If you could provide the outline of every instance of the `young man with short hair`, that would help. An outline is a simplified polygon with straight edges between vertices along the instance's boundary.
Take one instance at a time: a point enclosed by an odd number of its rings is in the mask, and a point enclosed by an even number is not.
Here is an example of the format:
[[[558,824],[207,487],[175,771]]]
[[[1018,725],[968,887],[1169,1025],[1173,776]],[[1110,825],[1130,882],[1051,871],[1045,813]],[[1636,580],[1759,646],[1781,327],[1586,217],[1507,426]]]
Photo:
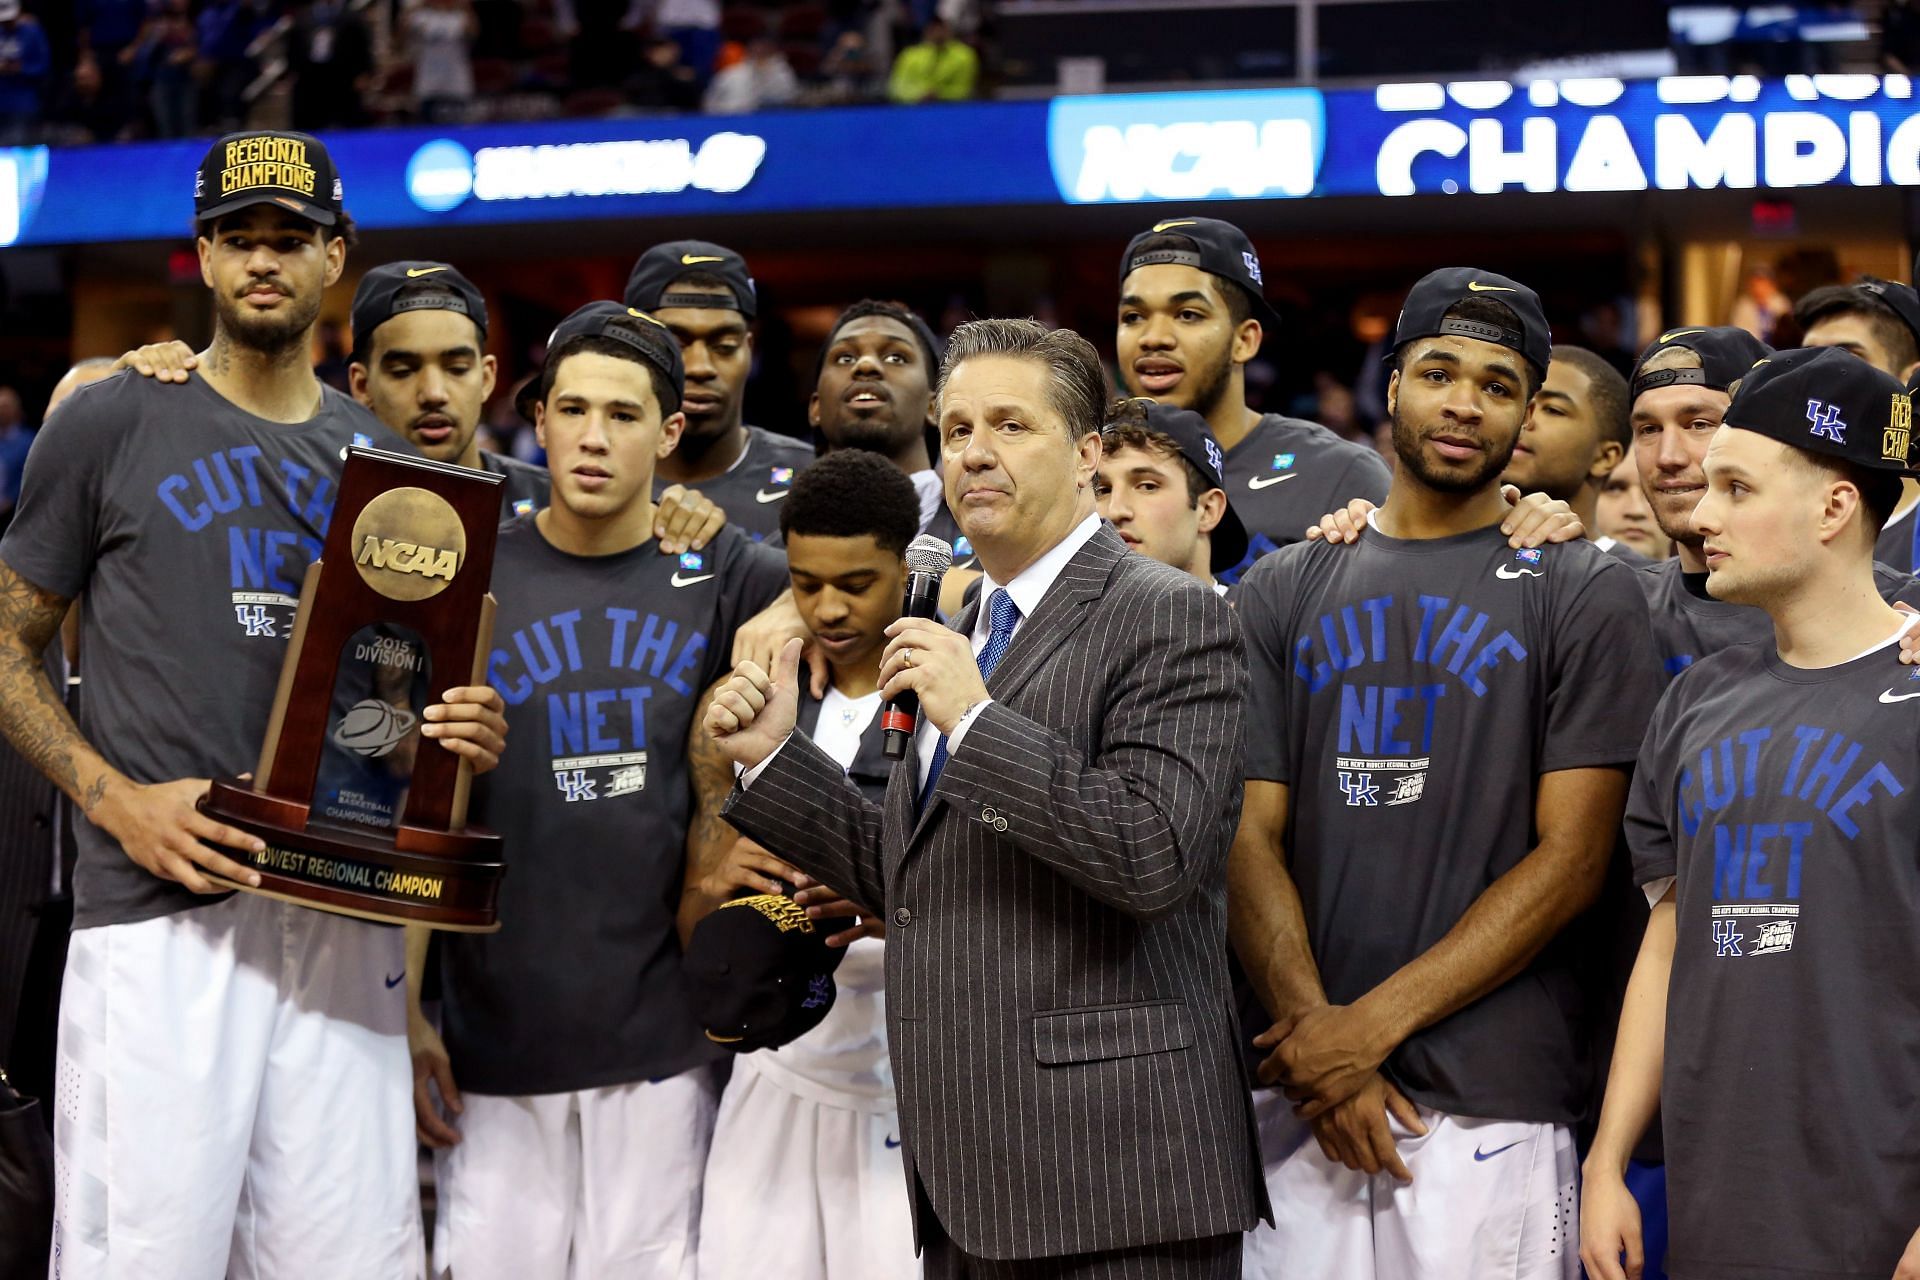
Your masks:
[[[446,935],[440,945],[445,1041],[413,1010],[419,1130],[440,1149],[436,1266],[463,1280],[551,1275],[669,1277],[693,1274],[701,1173],[714,1106],[713,1047],[700,1034],[687,998],[673,916],[689,814],[688,737],[700,693],[721,673],[734,627],[772,597],[784,580],[784,559],[727,528],[706,551],[664,560],[653,548],[653,469],[681,432],[679,348],[665,328],[643,312],[605,301],[581,308],[557,327],[541,376],[536,424],[554,482],[552,504],[503,528],[494,569],[499,605],[488,677],[525,723],[495,777],[476,792],[475,819],[500,833],[514,852],[514,873],[501,889],[499,933]],[[417,933],[409,945],[410,988],[417,994],[426,940]],[[456,1129],[427,1096],[429,1075],[458,1120]]]
[[[1802,345],[1808,348],[1834,346],[1848,351],[1903,383],[1911,383],[1920,366],[1920,295],[1912,286],[1865,276],[1853,285],[1832,285],[1813,290],[1798,301],[1794,314],[1803,334]],[[1901,502],[1883,529],[1875,551],[1876,561],[1903,573],[1913,573],[1920,563],[1915,551],[1916,522],[1909,518],[1920,503],[1920,481],[1905,477]]]
[[[1268,1057],[1256,1106],[1277,1230],[1249,1237],[1251,1275],[1572,1277],[1565,1233],[1575,1198],[1572,1126],[1587,1100],[1587,1015],[1566,928],[1598,895],[1625,797],[1627,769],[1656,694],[1643,600],[1628,567],[1585,541],[1516,552],[1498,528],[1509,509],[1499,482],[1550,358],[1546,320],[1531,289],[1494,273],[1458,268],[1433,272],[1412,289],[1399,318],[1388,398],[1399,464],[1390,495],[1357,545],[1297,544],[1258,563],[1235,593],[1250,655],[1249,744],[1243,817],[1232,855],[1231,936],[1273,1024],[1253,1041]]]
[[[778,505],[790,488],[794,477],[812,461],[814,451],[805,443],[743,422],[744,399],[754,357],[752,326],[757,314],[757,291],[744,259],[732,250],[709,242],[685,239],[653,246],[638,257],[625,289],[625,304],[655,316],[679,341],[685,367],[685,430],[675,451],[660,462],[659,478],[695,488],[726,512],[729,522],[758,540],[778,533]]]
[[[911,479],[918,495],[922,529],[953,542],[952,520],[943,500],[940,476],[929,453],[934,409],[933,383],[939,367],[939,346],[929,326],[915,311],[899,302],[862,299],[843,310],[827,333],[808,406],[809,424],[822,438],[827,453],[846,448],[866,449],[883,455]]]
[[[323,144],[302,133],[228,134],[209,148],[195,181],[196,252],[216,315],[214,340],[183,387],[165,389],[124,373],[77,390],[44,427],[29,460],[22,505],[0,548],[0,730],[73,800],[77,821],[76,914],[61,1002],[54,1273],[64,1276],[416,1275],[422,1250],[405,1070],[404,956],[400,930],[248,894],[218,894],[208,875],[252,887],[259,877],[218,848],[258,854],[264,843],[198,812],[209,777],[246,771],[263,747],[302,579],[328,528],[346,449],[357,443],[409,450],[366,411],[315,379],[309,354],[323,290],[341,276],[351,235],[339,180]],[[454,688],[425,713],[422,735],[488,769],[504,747],[500,697],[489,689]],[[80,666],[88,692],[76,727],[40,659],[74,598],[85,593]]]
[[[1540,492],[1567,503],[1599,547],[1633,564],[1646,563],[1645,558],[1597,530],[1597,499],[1613,469],[1625,455],[1629,441],[1629,403],[1626,379],[1606,360],[1582,347],[1555,346],[1550,366],[1529,410],[1520,438],[1503,479],[1526,493]]]
[[[1094,485],[1097,512],[1112,525],[1132,550],[1189,573],[1226,596],[1228,588],[1213,577],[1216,572],[1238,565],[1246,553],[1247,535],[1228,499],[1220,471],[1222,452],[1199,414],[1135,397],[1113,405],[1102,431],[1102,453]]]
[[[1873,542],[1913,465],[1910,397],[1886,374],[1827,350],[1775,354],[1741,379],[1705,457],[1707,492],[1693,512],[1713,598],[1763,612],[1772,637],[1705,655],[1670,685],[1640,750],[1627,817],[1636,879],[1654,905],[1629,987],[1599,1130],[1585,1164],[1580,1253],[1594,1280],[1641,1274],[1640,1215],[1621,1178],[1628,1155],[1658,1107],[1664,1111],[1670,1231],[1667,1271],[1677,1280],[1790,1277],[1912,1280],[1920,1271],[1920,1156],[1900,1125],[1920,1080],[1917,920],[1920,872],[1912,853],[1920,784],[1920,679],[1899,661],[1896,642],[1915,620],[1887,606],[1874,583]],[[1831,1194],[1809,1194],[1808,1174],[1822,1174]]]
[[[765,1280],[768,1238],[778,1238],[780,1280],[894,1280],[917,1271],[886,1025],[882,932],[872,903],[867,925],[829,938],[847,951],[834,974],[837,996],[822,1023],[782,1047],[739,1056],[721,1099],[703,1191],[699,1273],[703,1280]],[[904,551],[919,529],[918,499],[906,474],[880,454],[846,447],[823,458],[802,474],[782,508],[781,520],[795,602],[831,670],[824,697],[801,689],[797,727],[837,763],[868,799],[881,804],[893,763],[884,754],[879,673],[889,625],[898,618],[905,585]],[[718,814],[734,785],[734,770],[703,724],[696,724],[693,763],[698,808],[688,842],[688,870],[679,913],[683,938],[697,921],[739,891],[780,893],[813,882],[726,823]],[[840,895],[811,886],[794,895],[817,920],[847,914],[826,904]]]
[[[1121,260],[1116,342],[1120,376],[1129,393],[1200,413],[1225,452],[1224,478],[1252,538],[1245,562],[1219,574],[1221,581],[1236,582],[1255,558],[1302,538],[1319,516],[1357,498],[1383,502],[1391,474],[1373,449],[1342,439],[1318,424],[1252,410],[1246,403],[1245,369],[1280,320],[1263,295],[1263,276],[1252,244],[1239,228],[1214,218],[1178,216],[1165,218],[1131,240]]]

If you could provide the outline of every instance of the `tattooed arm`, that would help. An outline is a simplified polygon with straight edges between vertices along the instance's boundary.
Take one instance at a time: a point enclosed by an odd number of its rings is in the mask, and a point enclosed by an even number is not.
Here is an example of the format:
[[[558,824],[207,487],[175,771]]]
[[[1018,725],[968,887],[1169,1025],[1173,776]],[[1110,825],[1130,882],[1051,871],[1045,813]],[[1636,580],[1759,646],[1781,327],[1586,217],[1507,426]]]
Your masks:
[[[111,766],[82,736],[48,677],[41,655],[57,634],[71,601],[33,585],[0,561],[0,730],[18,752],[72,799],[81,814],[119,841],[129,858],[156,876],[177,881],[196,892],[220,891],[200,874],[203,870],[255,885],[259,877],[208,847],[203,840],[255,851],[265,847],[260,840],[202,816],[194,806],[207,789],[207,779],[191,779],[152,785],[136,784]]]
[[[688,760],[696,802],[689,826],[682,894],[676,923],[684,947],[696,923],[743,887],[766,893],[782,893],[784,887],[769,877],[776,877],[789,883],[811,883],[803,874],[736,830],[718,815],[734,783],[733,767],[705,727],[705,709],[714,691],[711,687],[700,697],[688,744]]]

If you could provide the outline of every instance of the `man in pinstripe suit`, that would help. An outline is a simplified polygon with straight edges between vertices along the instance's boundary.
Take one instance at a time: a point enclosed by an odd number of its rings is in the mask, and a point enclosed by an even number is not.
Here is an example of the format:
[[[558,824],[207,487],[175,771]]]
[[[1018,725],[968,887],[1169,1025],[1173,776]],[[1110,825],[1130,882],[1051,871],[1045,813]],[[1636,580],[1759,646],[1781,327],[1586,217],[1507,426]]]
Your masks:
[[[884,806],[869,803],[794,725],[799,643],[788,644],[771,675],[744,662],[710,704],[707,726],[745,773],[726,813],[731,822],[811,874],[886,912],[889,1031],[918,1238],[929,1277],[1238,1277],[1242,1232],[1267,1210],[1250,1123],[1247,1083],[1235,1051],[1225,961],[1225,856],[1237,819],[1244,655],[1229,609],[1192,577],[1134,554],[1095,516],[1092,486],[1106,386],[1096,352],[1079,336],[1022,321],[988,320],[956,329],[942,370],[939,411],[946,499],[986,572],[980,597],[948,628],[920,619],[895,622],[881,675],[888,695],[916,691],[924,716],[911,750],[894,768]]]

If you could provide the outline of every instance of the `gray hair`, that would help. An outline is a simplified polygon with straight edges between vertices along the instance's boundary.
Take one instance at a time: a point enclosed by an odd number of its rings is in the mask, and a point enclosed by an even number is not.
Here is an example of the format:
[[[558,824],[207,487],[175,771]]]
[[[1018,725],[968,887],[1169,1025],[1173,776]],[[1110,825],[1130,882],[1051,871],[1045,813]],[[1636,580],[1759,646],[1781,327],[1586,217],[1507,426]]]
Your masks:
[[[1100,431],[1110,389],[1098,352],[1086,339],[1070,329],[1049,329],[1031,319],[981,319],[960,324],[949,338],[936,386],[936,396],[943,396],[950,375],[962,362],[975,357],[997,355],[1036,361],[1048,369],[1047,394],[1050,405],[1065,421],[1071,441]]]

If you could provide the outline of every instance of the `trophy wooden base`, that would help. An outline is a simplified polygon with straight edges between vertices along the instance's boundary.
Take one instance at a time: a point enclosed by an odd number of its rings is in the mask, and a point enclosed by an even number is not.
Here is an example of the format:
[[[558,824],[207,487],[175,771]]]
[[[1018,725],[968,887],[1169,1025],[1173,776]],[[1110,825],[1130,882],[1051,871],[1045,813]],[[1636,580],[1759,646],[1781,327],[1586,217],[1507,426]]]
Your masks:
[[[260,837],[268,847],[259,854],[228,852],[261,876],[260,886],[247,886],[209,875],[224,886],[318,909],[384,923],[481,933],[497,931],[497,892],[505,870],[499,836],[477,828],[443,832],[401,824],[390,829],[308,826],[309,805],[256,791],[238,779],[214,780],[199,809],[210,817]]]

